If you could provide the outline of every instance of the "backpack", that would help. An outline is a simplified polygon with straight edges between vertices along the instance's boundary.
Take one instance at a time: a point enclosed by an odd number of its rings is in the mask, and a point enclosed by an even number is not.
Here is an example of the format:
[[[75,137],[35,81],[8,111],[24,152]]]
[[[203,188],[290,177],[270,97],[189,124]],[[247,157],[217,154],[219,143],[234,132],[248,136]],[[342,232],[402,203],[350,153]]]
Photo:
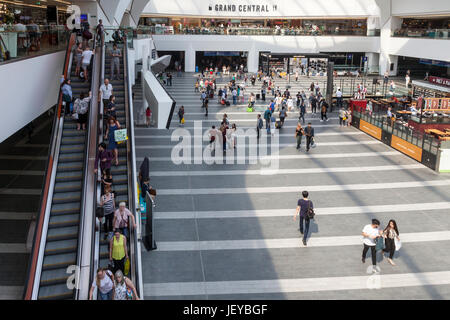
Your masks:
[[[306,217],[309,219],[314,219],[315,214],[314,209],[310,207],[311,203],[310,199],[309,201],[308,199],[308,208],[306,212]]]

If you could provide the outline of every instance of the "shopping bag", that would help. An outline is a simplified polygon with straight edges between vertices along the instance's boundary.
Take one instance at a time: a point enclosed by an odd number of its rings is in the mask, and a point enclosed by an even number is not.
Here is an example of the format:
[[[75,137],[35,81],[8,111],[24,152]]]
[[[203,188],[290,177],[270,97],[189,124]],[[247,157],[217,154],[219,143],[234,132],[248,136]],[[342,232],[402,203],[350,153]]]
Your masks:
[[[79,116],[78,117],[78,113],[73,113],[72,115],[72,119],[77,120],[78,120]]]
[[[314,148],[318,145],[316,144],[314,139],[311,139],[311,145],[310,143],[311,148]]]
[[[394,238],[395,245],[395,249],[396,251],[400,250],[400,249],[402,245],[401,241],[396,238]]]
[[[124,275],[128,276],[130,269],[130,262],[129,258],[127,258],[124,265]]]
[[[127,129],[119,129],[114,131],[114,138],[116,142],[126,141],[128,139],[127,134]]]
[[[184,116],[181,120],[181,123],[184,124],[185,124],[185,121]]]
[[[378,237],[376,240],[376,245],[375,250],[378,251],[384,249],[384,242],[382,237]]]

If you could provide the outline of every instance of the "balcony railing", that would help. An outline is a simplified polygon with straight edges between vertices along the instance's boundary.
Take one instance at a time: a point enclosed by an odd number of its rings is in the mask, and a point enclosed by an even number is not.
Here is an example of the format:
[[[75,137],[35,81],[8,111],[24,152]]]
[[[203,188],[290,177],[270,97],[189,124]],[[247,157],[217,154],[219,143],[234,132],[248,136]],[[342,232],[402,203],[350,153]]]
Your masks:
[[[416,38],[439,39],[449,39],[450,29],[397,29],[392,32],[391,36],[394,37],[406,37]]]
[[[337,28],[333,29],[313,29],[291,28],[279,28],[257,27],[203,27],[175,28],[172,26],[138,26],[137,28],[131,29],[135,38],[142,38],[151,35],[171,35],[175,34],[188,35],[250,35],[273,36],[379,36],[380,34],[379,30],[367,30],[363,28],[353,29],[341,29]],[[127,30],[126,28],[120,29]]]
[[[58,51],[62,51],[66,49],[67,43],[70,36],[70,32],[64,29],[64,26],[24,26],[21,28],[16,28],[13,26],[9,28],[0,28],[0,64],[13,60],[22,58],[26,58]]]

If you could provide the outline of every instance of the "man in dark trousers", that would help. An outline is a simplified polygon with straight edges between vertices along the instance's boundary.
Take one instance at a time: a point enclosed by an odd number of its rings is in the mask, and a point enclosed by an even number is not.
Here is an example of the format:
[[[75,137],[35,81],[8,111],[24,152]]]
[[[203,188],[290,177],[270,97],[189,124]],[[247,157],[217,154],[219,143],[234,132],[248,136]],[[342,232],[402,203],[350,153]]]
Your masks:
[[[305,124],[305,120],[304,116],[306,113],[306,109],[305,104],[303,99],[300,106],[300,115],[299,120],[302,119],[303,124]]]
[[[270,131],[270,120],[272,113],[269,105],[264,113],[264,117],[266,124],[266,129],[267,129],[269,133]]]
[[[258,114],[257,119],[257,138],[259,141],[260,135],[260,131],[263,127],[263,122],[261,118],[261,116],[262,115]]]
[[[307,212],[309,208],[313,209],[313,205],[312,201],[308,199],[308,195],[309,195],[307,191],[303,191],[302,194],[303,198],[298,200],[298,205],[293,219],[296,220],[297,215],[300,215],[299,228],[300,232],[303,236],[303,243],[306,247],[307,243],[306,241],[308,233],[309,230],[310,220],[307,215]]]
[[[314,128],[312,128],[310,121],[307,126],[304,131],[305,131],[307,145],[306,143],[306,151],[309,151],[311,143],[314,137]]]

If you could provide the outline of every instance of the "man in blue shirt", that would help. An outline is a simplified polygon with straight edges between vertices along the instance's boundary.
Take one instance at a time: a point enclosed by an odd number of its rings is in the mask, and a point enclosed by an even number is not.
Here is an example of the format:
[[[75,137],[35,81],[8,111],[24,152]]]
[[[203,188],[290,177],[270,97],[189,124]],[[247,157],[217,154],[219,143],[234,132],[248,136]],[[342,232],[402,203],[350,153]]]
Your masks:
[[[296,220],[297,215],[300,215],[299,228],[301,234],[303,234],[303,243],[306,247],[307,243],[306,241],[308,233],[309,230],[310,220],[307,215],[307,212],[309,208],[313,209],[313,202],[308,199],[308,195],[309,195],[307,191],[303,191],[302,194],[303,199],[299,199],[298,201],[298,205],[293,219]],[[302,227],[305,226],[305,228]]]
[[[271,113],[275,112],[274,111],[275,105],[275,103],[272,98],[270,106]]]

